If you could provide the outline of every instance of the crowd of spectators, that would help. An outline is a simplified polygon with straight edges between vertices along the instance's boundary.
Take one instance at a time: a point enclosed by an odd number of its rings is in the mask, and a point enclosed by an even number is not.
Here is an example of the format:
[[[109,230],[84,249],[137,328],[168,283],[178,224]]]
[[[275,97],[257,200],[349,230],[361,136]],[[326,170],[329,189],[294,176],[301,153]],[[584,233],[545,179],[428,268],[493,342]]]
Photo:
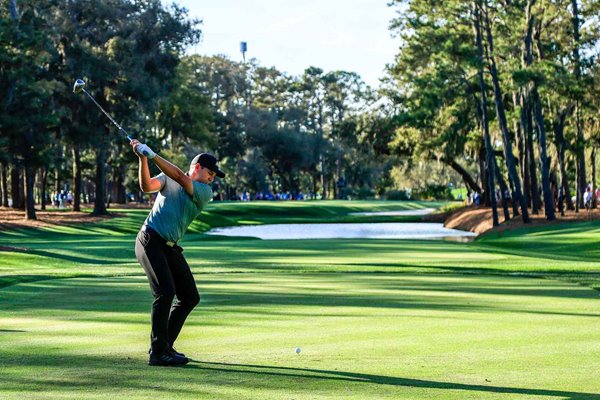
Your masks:
[[[596,204],[600,198],[600,188],[593,189],[593,187],[590,183],[586,188],[583,197],[583,204],[586,209],[589,210],[596,207]],[[467,193],[465,201],[468,206],[479,206],[483,204],[482,194],[476,191]],[[504,194],[504,199],[503,198],[503,192],[498,188],[495,193],[496,202],[499,204],[504,200],[511,204],[512,200],[511,192],[507,189]],[[555,204],[559,209],[564,201],[562,190],[553,190],[555,196],[554,201]],[[572,196],[571,200],[574,204],[577,200],[576,196]],[[462,195],[459,195],[458,200],[462,200]],[[541,188],[540,189],[540,195],[542,195]]]
[[[247,191],[245,191],[238,195],[238,200],[246,202],[247,201],[261,200],[274,201],[304,200],[315,199],[320,198],[313,193],[309,194],[305,194],[302,192],[279,192],[275,193],[269,192],[260,192],[253,194]]]

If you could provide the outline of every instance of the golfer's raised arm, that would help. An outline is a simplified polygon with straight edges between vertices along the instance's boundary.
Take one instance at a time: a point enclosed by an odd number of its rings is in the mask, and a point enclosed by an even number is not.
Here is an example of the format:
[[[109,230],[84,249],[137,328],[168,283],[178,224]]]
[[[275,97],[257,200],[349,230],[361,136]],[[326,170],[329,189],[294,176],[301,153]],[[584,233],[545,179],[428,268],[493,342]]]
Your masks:
[[[138,174],[140,189],[145,193],[152,193],[160,190],[161,186],[161,182],[155,178],[151,178],[149,170],[147,158],[145,155],[138,151],[141,145],[138,140],[134,139],[130,142],[135,154],[139,157],[139,165]]]
[[[150,178],[149,172],[147,164],[147,159],[152,159],[162,172],[182,186],[190,196],[193,196],[194,189],[191,178],[176,166],[155,153],[150,147],[145,144],[140,143],[134,138],[130,143],[136,153],[140,158],[140,185],[145,193],[159,190],[161,186],[160,182],[158,180]],[[148,192],[145,188],[149,189]]]
[[[141,155],[139,162],[139,170],[138,172],[140,188],[145,193],[152,193],[156,192],[161,189],[161,182],[155,178],[151,178],[149,170],[147,158],[142,156]]]
[[[193,195],[194,190],[193,185],[191,178],[187,175],[179,168],[165,159],[158,155],[153,158],[154,163],[158,166],[161,171],[181,185],[191,197]]]

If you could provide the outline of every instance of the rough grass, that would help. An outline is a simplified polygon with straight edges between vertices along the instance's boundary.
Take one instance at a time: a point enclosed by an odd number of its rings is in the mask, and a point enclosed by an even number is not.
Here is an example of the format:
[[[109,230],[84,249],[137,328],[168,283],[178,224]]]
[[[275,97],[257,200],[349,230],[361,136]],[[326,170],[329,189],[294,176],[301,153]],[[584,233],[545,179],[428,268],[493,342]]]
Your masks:
[[[151,368],[145,365],[149,328],[150,291],[132,250],[135,234],[148,212],[144,210],[118,210],[127,216],[84,226],[0,232],[0,244],[16,251],[0,251],[0,399],[73,398],[203,398],[312,399],[316,398],[497,399],[600,399],[600,315],[598,311],[600,264],[597,242],[599,221],[505,232],[501,237],[487,235],[472,243],[432,241],[343,240],[260,241],[205,236],[203,232],[211,225],[292,221],[357,221],[347,212],[396,210],[407,207],[430,207],[430,203],[374,202],[331,202],[322,207],[320,203],[213,204],[192,228],[182,243],[202,296],[201,304],[192,314],[177,345],[195,360],[185,368]]]

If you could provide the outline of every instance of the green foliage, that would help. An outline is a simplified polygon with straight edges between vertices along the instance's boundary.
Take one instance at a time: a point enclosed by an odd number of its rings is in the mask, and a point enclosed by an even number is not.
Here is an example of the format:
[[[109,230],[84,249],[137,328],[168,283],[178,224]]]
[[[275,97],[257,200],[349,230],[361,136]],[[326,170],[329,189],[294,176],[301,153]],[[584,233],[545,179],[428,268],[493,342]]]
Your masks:
[[[372,189],[368,187],[360,187],[355,189],[351,187],[347,189],[347,197],[353,199],[361,200],[365,200],[374,199],[375,197],[375,191]]]
[[[475,129],[477,101],[474,68],[475,49],[469,19],[469,4],[464,2],[440,2],[433,5],[429,2],[417,1],[405,1],[398,18],[393,21],[391,28],[399,34],[402,46],[394,64],[388,66],[393,85],[387,88],[388,92],[399,92],[391,97],[397,98],[402,107],[396,118],[397,128],[389,143],[393,154],[415,162],[422,160],[441,160],[450,164],[452,160],[465,158],[468,162],[473,160],[468,151],[475,146],[469,133]]]
[[[467,171],[475,169],[483,152],[480,100],[481,95],[477,80],[477,70],[482,66],[491,73],[490,61],[479,59],[474,34],[475,9],[490,19],[490,36],[484,35],[483,45],[487,53],[495,58],[502,98],[497,100],[508,117],[510,141],[522,141],[518,135],[531,135],[536,142],[540,137],[539,131],[523,133],[524,124],[519,96],[528,95],[534,86],[539,90],[544,126],[551,138],[559,115],[577,103],[587,116],[568,114],[565,130],[567,151],[574,157],[585,144],[572,133],[582,126],[587,137],[592,137],[598,125],[599,105],[592,93],[598,70],[592,67],[598,57],[600,38],[597,15],[598,5],[593,1],[577,1],[540,2],[532,1],[503,2],[494,0],[450,1],[401,0],[392,2],[398,14],[389,27],[399,37],[400,47],[394,63],[389,65],[385,92],[395,107],[397,128],[390,142],[391,152],[410,164],[429,159],[441,160],[452,166],[452,159],[467,165]],[[496,114],[490,76],[486,73],[484,85],[489,107],[487,111],[493,144],[500,138],[495,119]],[[574,37],[573,4],[578,4],[581,38],[577,41]],[[531,22],[531,44],[526,46],[527,22]],[[531,143],[533,156],[540,157],[542,149]],[[555,162],[557,149],[548,148],[548,155]],[[521,172],[524,168],[523,144],[520,146]],[[574,176],[573,163],[567,167],[567,176]],[[540,162],[535,162],[536,172]]]
[[[389,190],[385,192],[385,199],[389,201],[403,201],[410,200],[411,198],[411,191],[407,190]]]
[[[224,198],[246,191],[280,190],[314,192],[330,198],[343,196],[335,183],[344,179],[347,193],[357,196],[362,188],[382,197],[387,190],[457,181],[456,175],[473,183],[483,176],[480,94],[477,72],[480,67],[490,68],[477,52],[473,28],[474,6],[492,9],[491,29],[505,107],[515,141],[522,123],[518,95],[526,86],[537,85],[544,110],[544,124],[551,140],[557,114],[578,102],[578,114],[572,112],[566,120],[567,177],[575,176],[571,159],[580,149],[598,142],[598,101],[593,88],[597,86],[598,5],[590,0],[580,1],[581,39],[574,44],[570,1],[532,4],[534,49],[531,63],[524,63],[522,51],[526,2],[401,0],[390,4],[399,11],[390,28],[398,37],[399,53],[390,65],[384,84],[377,93],[366,85],[357,74],[349,71],[325,71],[317,66],[308,67],[300,76],[290,76],[274,67],[261,66],[256,59],[243,64],[221,56],[184,55],[186,47],[200,41],[200,21],[189,18],[184,8],[157,0],[67,1],[18,1],[20,13],[15,21],[5,6],[0,23],[0,97],[0,150],[16,169],[27,163],[51,171],[51,182],[61,186],[74,175],[72,166],[76,153],[84,156],[83,178],[93,177],[100,197],[107,179],[113,188],[136,187],[135,157],[111,124],[84,96],[76,97],[70,92],[74,78],[85,78],[90,92],[128,131],[156,149],[186,160],[202,151],[213,151],[221,160],[229,178],[219,184]],[[441,163],[457,172],[416,178],[410,168],[423,162]],[[589,141],[578,140],[574,118],[579,118]],[[487,110],[493,128],[494,106],[490,100]],[[492,143],[499,139],[499,130],[491,128]],[[491,100],[492,89],[487,74],[485,88]],[[552,161],[557,159],[554,149],[549,149]],[[575,50],[580,54],[576,69]]]
[[[412,197],[417,200],[452,200],[453,196],[451,190],[448,186],[444,185],[427,184],[424,188],[415,190],[412,193]]]

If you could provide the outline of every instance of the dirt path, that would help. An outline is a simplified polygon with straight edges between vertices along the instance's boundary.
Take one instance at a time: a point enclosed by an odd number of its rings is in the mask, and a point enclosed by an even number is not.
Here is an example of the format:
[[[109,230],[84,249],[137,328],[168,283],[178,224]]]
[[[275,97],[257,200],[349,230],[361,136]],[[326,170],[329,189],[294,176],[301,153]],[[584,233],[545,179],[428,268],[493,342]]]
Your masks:
[[[78,212],[63,210],[40,211],[36,210],[36,214],[37,220],[26,220],[24,210],[15,210],[11,208],[0,207],[0,230],[7,230],[12,228],[27,227],[47,227],[57,225],[73,225],[83,223],[90,223],[97,222],[117,217],[122,214],[112,213],[106,216],[93,216],[89,213],[85,212]]]

